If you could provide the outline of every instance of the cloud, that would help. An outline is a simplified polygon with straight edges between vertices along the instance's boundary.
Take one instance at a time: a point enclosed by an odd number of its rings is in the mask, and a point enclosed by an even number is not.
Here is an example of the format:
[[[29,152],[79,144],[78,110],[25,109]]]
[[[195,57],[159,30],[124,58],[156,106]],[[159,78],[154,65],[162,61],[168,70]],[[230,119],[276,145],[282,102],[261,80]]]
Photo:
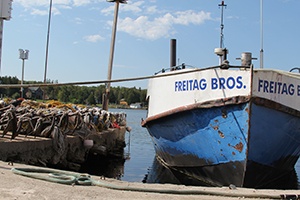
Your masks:
[[[133,3],[130,3],[133,1],[131,1],[129,2],[123,6],[121,7],[120,5],[120,12],[129,12],[137,14],[137,13],[141,13],[143,10],[142,5],[146,2],[142,1],[138,1]],[[101,10],[101,13],[107,16],[108,15],[113,15],[115,7],[115,6],[113,3],[112,5],[108,7]]]
[[[212,20],[210,13],[202,11],[198,12],[193,10],[179,11],[167,11],[158,9],[156,5],[157,4],[156,0],[139,0],[135,1],[128,1],[128,4],[121,4],[119,12],[128,16],[125,18],[118,18],[118,30],[125,32],[135,37],[152,40],[158,39],[162,37],[168,37],[176,33],[176,29],[178,25],[185,26],[201,24],[208,20]],[[94,4],[96,5],[101,4],[102,9],[99,13],[105,16],[109,15],[113,15],[115,7],[115,3],[107,3],[106,0],[53,0],[53,5],[52,12],[55,14],[61,14],[58,9],[71,9],[75,7],[85,6],[89,4]],[[49,0],[14,0],[30,11],[32,15],[47,15],[49,7]],[[92,35],[84,37],[85,41],[93,42],[97,42],[105,39],[99,35]],[[78,24],[84,23],[78,18],[74,20]],[[113,21],[106,22],[111,26]],[[110,18],[111,21],[114,18]]]
[[[83,22],[84,21],[80,18],[78,17],[77,16],[74,20],[76,24],[82,24]]]
[[[50,14],[49,13],[50,0],[16,0],[16,3],[18,3],[29,11],[31,15],[38,15],[42,16]],[[70,9],[70,0],[53,0],[52,5],[52,14],[57,15],[61,14],[60,9],[59,11],[58,7],[62,9]]]
[[[40,6],[44,6],[49,5],[49,1],[47,0],[16,0],[16,3],[18,3],[22,5],[23,7],[27,8]]]
[[[114,5],[110,6],[106,8],[101,10],[101,13],[107,16],[108,15],[112,14],[113,12],[114,14],[114,6],[112,6]]]
[[[160,22],[162,18],[160,18],[152,21],[151,22],[147,16],[141,16],[136,19],[132,19],[128,17],[124,19],[121,19],[119,23],[118,24],[118,30],[125,32],[133,36],[146,39],[155,40],[161,37],[168,36],[169,32],[171,28],[171,24],[166,23],[162,23]]]
[[[32,8],[31,14],[34,15],[39,15],[43,16],[44,15],[48,15],[49,12],[47,10],[33,9]]]
[[[22,6],[26,8],[35,7],[49,7],[50,1],[48,0],[15,0],[17,4],[18,3],[22,5]],[[71,2],[71,0],[53,0],[53,5],[69,5]]]
[[[197,12],[190,10],[186,10],[188,11],[183,11],[175,12],[175,14],[167,13],[162,16],[155,18],[151,20],[148,16],[141,16],[135,19],[127,17],[124,19],[120,19],[118,23],[118,30],[125,32],[133,36],[146,39],[154,40],[158,39],[162,37],[168,37],[175,33],[174,28],[175,25],[183,25],[187,26],[191,24],[198,25],[203,23],[208,20],[212,20],[210,13],[202,11]]]
[[[73,0],[73,5],[75,6],[79,6],[86,5],[91,3],[91,0]]]
[[[154,14],[158,12],[157,7],[158,6],[150,6],[146,8],[146,12],[150,14]]]
[[[192,24],[196,25],[204,23],[207,20],[212,20],[210,13],[202,11],[201,11],[197,13],[191,10],[186,10],[188,11],[181,11],[176,13],[177,16],[174,19],[174,23],[176,24],[187,25]]]
[[[96,42],[104,40],[105,38],[98,34],[97,35],[93,35],[85,36],[84,38],[86,41],[96,43]]]
[[[32,8],[31,11],[31,13],[29,14],[34,15],[38,15],[42,16],[47,15],[49,14],[49,10],[48,9],[44,9],[44,10]],[[52,9],[52,14],[57,15],[61,14],[59,10],[54,7]]]
[[[132,12],[134,13],[138,13],[142,12],[142,8],[141,7],[144,3],[144,1],[136,1],[138,2],[130,3],[130,2],[125,6],[122,8],[122,11]]]

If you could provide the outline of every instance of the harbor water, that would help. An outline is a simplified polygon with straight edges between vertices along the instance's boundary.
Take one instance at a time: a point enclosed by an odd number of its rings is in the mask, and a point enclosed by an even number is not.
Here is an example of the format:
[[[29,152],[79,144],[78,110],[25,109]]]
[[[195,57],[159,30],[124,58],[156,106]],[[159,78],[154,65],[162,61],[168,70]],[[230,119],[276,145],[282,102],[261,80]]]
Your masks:
[[[110,109],[110,111],[115,112],[125,112],[127,115],[127,126],[131,126],[132,130],[129,134],[128,131],[125,136],[126,140],[125,154],[127,158],[124,163],[111,163],[107,168],[114,168],[114,170],[108,170],[116,172],[115,175],[109,175],[105,174],[105,176],[111,176],[120,180],[131,182],[158,183],[172,183],[176,184],[180,182],[173,176],[170,171],[159,164],[155,158],[155,152],[151,138],[148,133],[146,128],[141,127],[141,120],[146,118],[147,110],[123,109]],[[300,173],[300,160],[296,164],[295,169],[298,176]],[[298,178],[298,189],[300,184]]]

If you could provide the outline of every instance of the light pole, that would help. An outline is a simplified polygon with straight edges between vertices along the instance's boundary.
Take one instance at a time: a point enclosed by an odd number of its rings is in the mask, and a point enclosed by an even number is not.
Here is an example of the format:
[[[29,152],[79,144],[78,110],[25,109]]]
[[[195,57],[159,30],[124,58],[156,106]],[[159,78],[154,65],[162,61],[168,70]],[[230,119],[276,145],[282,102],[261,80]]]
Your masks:
[[[21,97],[23,98],[24,96],[23,92],[23,88],[24,72],[24,68],[25,60],[27,60],[29,55],[29,50],[27,50],[19,49],[19,59],[22,59],[22,72],[21,87]]]
[[[50,0],[49,8],[48,23],[47,37],[46,44],[46,51],[45,60],[44,77],[44,84],[46,84],[47,76],[48,60],[49,43],[50,35],[50,26],[51,22],[52,8],[52,0]],[[45,98],[46,93],[45,95],[46,90],[44,88],[43,90],[43,99],[45,99]]]
[[[49,10],[48,23],[47,39],[46,46],[46,50],[45,63],[44,78],[44,83],[46,83],[47,73],[48,57],[49,42],[50,34],[50,28],[51,20],[52,4],[52,0],[50,0]]]
[[[3,20],[10,20],[11,18],[12,4],[12,0],[1,0],[0,5],[0,68],[1,70],[1,65],[2,49],[2,45],[3,29]]]
[[[116,38],[117,22],[118,16],[119,4],[122,3],[126,4],[127,2],[127,0],[107,0],[107,2],[115,2],[114,19],[112,33],[110,51],[110,55],[108,69],[108,73],[107,80],[110,81],[111,80],[112,72],[112,68],[114,55],[115,39]],[[106,85],[106,89],[105,93],[103,97],[103,106],[102,106],[104,110],[108,110],[108,106],[110,89],[110,82],[108,82]]]

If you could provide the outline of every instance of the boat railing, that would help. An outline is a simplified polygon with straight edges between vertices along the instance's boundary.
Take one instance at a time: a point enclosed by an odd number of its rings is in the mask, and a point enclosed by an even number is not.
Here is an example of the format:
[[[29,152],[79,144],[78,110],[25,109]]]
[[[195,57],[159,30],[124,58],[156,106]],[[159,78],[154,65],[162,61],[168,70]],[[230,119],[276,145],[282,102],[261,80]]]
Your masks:
[[[168,68],[164,68],[161,70],[155,73],[155,75],[167,72],[168,71],[173,71],[185,69],[189,68],[190,69],[197,69],[201,71],[204,70],[211,69],[215,69],[217,68],[226,70],[230,68],[241,69],[241,70],[245,70],[253,68],[253,67],[252,63],[250,66],[241,66],[229,65],[229,63],[223,63],[220,65],[208,67],[202,68],[197,67],[189,65],[187,65],[183,63],[183,64],[176,66],[175,66]]]
[[[298,73],[300,73],[300,67],[296,67],[292,68],[289,72],[294,72],[292,71],[298,70]]]
[[[155,73],[155,75],[162,73],[164,73],[168,71],[172,71],[185,69],[187,68],[194,69],[198,68],[190,65],[186,65],[184,62],[183,64],[175,66],[173,66],[169,68],[164,68],[161,70]]]

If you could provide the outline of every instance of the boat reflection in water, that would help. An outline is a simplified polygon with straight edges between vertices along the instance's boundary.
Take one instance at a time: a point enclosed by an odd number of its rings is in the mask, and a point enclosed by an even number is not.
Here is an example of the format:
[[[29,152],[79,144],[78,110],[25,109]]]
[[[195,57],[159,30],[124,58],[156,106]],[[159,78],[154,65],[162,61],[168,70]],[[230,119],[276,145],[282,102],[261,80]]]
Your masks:
[[[147,173],[143,181],[145,183],[159,183],[166,184],[164,183],[177,184],[181,184],[189,186],[205,186],[201,181],[197,181],[195,177],[188,176],[184,173],[186,169],[171,169],[164,166],[157,158],[154,158],[152,167],[149,168]],[[261,171],[267,172],[264,168],[262,171],[262,167],[258,165],[255,165],[249,174],[249,181],[252,177],[256,178],[258,173],[261,176],[260,180],[264,180],[261,184],[266,189],[299,189],[298,184],[298,178],[295,170],[293,170],[289,173],[284,173],[278,172],[277,176],[272,179],[270,179],[268,174],[260,174]],[[272,170],[270,173],[275,174]],[[255,182],[258,180],[253,180],[251,181]],[[266,179],[263,178],[265,175]],[[252,176],[251,174],[256,174]],[[256,187],[260,187],[259,185]]]
[[[146,174],[144,179],[143,182],[146,183],[162,183],[160,184],[168,183],[177,184],[181,184],[181,182],[176,178],[172,172],[172,171],[165,167],[154,157],[153,164],[151,165],[153,166],[148,169],[148,173]]]
[[[83,173],[87,173],[92,175],[101,176],[109,178],[113,178],[119,180],[120,180],[124,173],[124,167],[125,159],[117,157],[108,157],[106,156],[92,155],[93,154],[89,155],[88,156],[87,162],[83,164],[81,169],[80,172]]]

